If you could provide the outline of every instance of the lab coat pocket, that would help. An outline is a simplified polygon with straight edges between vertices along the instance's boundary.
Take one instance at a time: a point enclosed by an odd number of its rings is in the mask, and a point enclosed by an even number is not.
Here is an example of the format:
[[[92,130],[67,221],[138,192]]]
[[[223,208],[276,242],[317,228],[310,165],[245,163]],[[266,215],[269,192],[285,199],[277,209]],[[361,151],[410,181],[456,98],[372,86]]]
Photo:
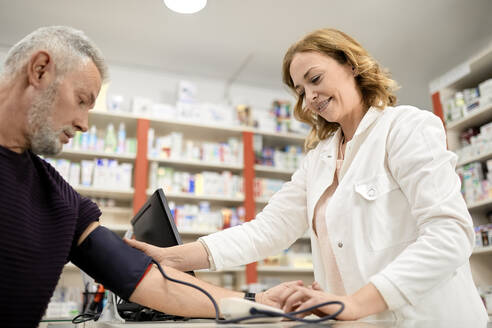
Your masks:
[[[367,242],[372,250],[377,251],[393,247],[414,238],[413,236],[406,236],[405,228],[408,222],[405,222],[406,213],[408,213],[408,207],[406,199],[394,178],[385,172],[372,177],[355,183],[355,192],[360,196],[357,202],[363,216],[360,221]]]
[[[386,173],[383,173],[371,178],[366,180],[361,181],[355,184],[355,191],[362,196],[365,200],[371,201],[375,200],[379,197],[399,187],[395,180]]]

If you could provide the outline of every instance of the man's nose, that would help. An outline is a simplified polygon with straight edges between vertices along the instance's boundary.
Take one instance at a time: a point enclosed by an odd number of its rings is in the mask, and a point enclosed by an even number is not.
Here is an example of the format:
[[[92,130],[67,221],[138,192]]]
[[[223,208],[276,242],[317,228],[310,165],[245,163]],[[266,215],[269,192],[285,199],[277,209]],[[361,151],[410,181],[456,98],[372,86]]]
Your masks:
[[[78,130],[82,132],[87,132],[88,130],[88,114],[85,114],[75,120],[73,126],[74,126],[76,130]]]

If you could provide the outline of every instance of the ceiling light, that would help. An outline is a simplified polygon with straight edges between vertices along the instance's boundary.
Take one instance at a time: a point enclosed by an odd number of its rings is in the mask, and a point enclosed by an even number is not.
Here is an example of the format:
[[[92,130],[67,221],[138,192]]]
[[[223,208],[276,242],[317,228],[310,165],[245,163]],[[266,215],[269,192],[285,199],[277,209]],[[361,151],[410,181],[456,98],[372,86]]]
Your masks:
[[[178,13],[187,14],[192,14],[197,12],[201,10],[206,6],[207,0],[164,0],[164,4],[170,9]]]

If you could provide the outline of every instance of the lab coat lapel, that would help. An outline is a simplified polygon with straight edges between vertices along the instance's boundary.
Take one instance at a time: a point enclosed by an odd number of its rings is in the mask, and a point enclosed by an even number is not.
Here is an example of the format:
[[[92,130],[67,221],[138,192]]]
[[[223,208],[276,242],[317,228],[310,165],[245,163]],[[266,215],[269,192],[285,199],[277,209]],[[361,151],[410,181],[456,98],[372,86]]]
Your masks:
[[[356,154],[362,145],[364,139],[367,131],[369,131],[374,122],[382,115],[382,110],[375,107],[370,107],[366,114],[364,116],[356,130],[354,136],[351,141],[347,143],[345,150],[344,159],[342,166],[339,172],[339,183],[342,183],[343,178],[347,172],[353,161]]]
[[[308,189],[308,203],[309,223],[311,226],[314,212],[314,207],[326,189],[328,187],[332,184],[336,167],[336,163],[338,152],[338,147],[341,136],[341,130],[339,128],[334,136],[328,140],[327,140],[325,145],[322,145],[314,170],[310,171],[311,177],[311,185]]]

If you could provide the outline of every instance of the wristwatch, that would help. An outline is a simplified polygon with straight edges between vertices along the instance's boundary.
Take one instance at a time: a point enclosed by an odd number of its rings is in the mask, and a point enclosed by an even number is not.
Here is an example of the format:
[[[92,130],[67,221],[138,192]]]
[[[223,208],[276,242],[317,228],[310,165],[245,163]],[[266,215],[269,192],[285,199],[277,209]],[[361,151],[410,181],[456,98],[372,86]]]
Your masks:
[[[256,302],[256,293],[246,292],[244,296],[244,299],[249,300],[255,302]]]

